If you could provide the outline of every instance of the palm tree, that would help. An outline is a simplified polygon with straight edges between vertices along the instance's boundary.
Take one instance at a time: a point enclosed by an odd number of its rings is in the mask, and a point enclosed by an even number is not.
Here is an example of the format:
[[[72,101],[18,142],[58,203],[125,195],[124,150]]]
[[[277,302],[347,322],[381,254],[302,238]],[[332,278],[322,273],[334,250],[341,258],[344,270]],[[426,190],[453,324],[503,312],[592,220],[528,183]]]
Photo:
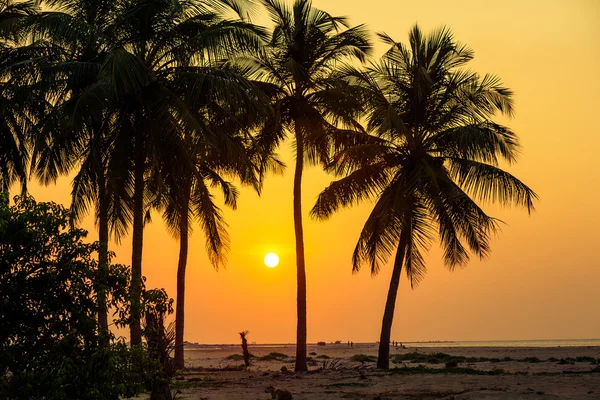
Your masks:
[[[349,27],[347,20],[342,17],[334,17],[323,11],[313,7],[310,0],[296,0],[291,8],[277,0],[261,0],[275,26],[271,36],[269,45],[252,60],[246,60],[246,65],[254,69],[256,76],[279,87],[280,93],[273,106],[276,114],[275,121],[264,134],[265,142],[275,146],[288,135],[292,135],[295,141],[296,162],[294,176],[293,201],[297,275],[297,311],[298,321],[295,371],[307,371],[306,356],[307,322],[306,317],[306,280],[301,199],[302,174],[305,164],[327,163],[331,149],[342,141],[346,132],[338,127],[359,127],[355,121],[357,105],[344,89],[348,86],[334,76],[335,69],[343,61],[364,60],[371,47],[364,26]]]
[[[251,185],[260,193],[260,181],[258,175],[263,163],[277,162],[268,158],[257,157],[252,145],[254,141],[249,131],[264,121],[268,114],[263,105],[268,103],[267,97],[261,97],[261,93],[269,88],[256,82],[250,82],[240,75],[222,65],[214,73],[211,89],[221,95],[192,96],[197,99],[192,102],[197,110],[196,117],[202,124],[202,128],[192,132],[186,132],[183,139],[190,150],[187,157],[192,163],[192,169],[186,168],[186,160],[175,170],[171,169],[164,174],[164,199],[158,201],[164,209],[164,218],[173,235],[178,238],[180,246],[177,273],[175,367],[179,369],[184,367],[185,278],[187,263],[189,237],[192,232],[192,220],[198,219],[206,240],[206,247],[211,264],[217,269],[224,264],[229,240],[221,210],[215,203],[211,188],[215,187],[221,190],[226,206],[235,209],[238,195],[237,189],[226,179],[230,177],[239,179],[241,183]],[[218,81],[219,74],[226,80]],[[181,96],[189,100],[191,96],[185,95]],[[220,85],[224,85],[221,89],[215,90]]]
[[[170,182],[175,185],[174,194],[181,187],[182,177],[193,176],[194,161],[188,153],[184,137],[204,129],[202,114],[198,112],[199,101],[237,101],[234,93],[239,93],[241,75],[213,65],[215,61],[231,53],[232,49],[255,46],[260,42],[261,30],[241,20],[225,20],[221,14],[231,11],[243,12],[243,7],[235,3],[209,0],[177,3],[160,0],[147,2],[132,0],[119,3],[92,0],[63,5],[56,0],[52,4],[70,13],[47,13],[38,29],[61,44],[67,43],[71,54],[77,54],[53,66],[53,84],[71,95],[48,119],[50,125],[66,114],[68,122],[53,126],[60,135],[50,136],[53,147],[41,156],[40,168],[44,175],[54,178],[75,164],[75,160],[83,160],[73,187],[73,209],[79,213],[85,211],[90,202],[95,202],[101,240],[108,239],[109,225],[117,238],[125,234],[133,219],[131,343],[140,343],[139,316],[139,302],[144,222],[151,207],[157,204],[156,190],[168,176],[182,175]],[[56,75],[63,79],[62,86],[56,84]],[[250,98],[246,91],[241,100]]]
[[[444,262],[451,269],[468,264],[469,258],[468,248],[481,259],[490,254],[490,237],[498,228],[497,220],[487,215],[478,205],[478,201],[525,206],[530,213],[534,208],[535,193],[521,181],[499,167],[500,160],[511,164],[516,161],[519,145],[518,136],[507,127],[494,123],[491,119],[497,111],[509,116],[513,114],[512,92],[503,86],[498,78],[492,75],[481,76],[462,67],[473,58],[473,51],[456,42],[448,29],[443,28],[427,36],[416,26],[410,31],[408,47],[396,42],[386,35],[379,35],[391,47],[384,56],[365,71],[346,68],[347,79],[362,89],[365,99],[367,128],[372,134],[367,143],[339,151],[328,169],[344,177],[332,183],[320,194],[312,212],[315,217],[325,219],[338,209],[370,198],[375,200],[375,205],[362,230],[353,255],[353,271],[357,273],[362,263],[368,263],[373,275],[378,273],[381,265],[395,252],[394,266],[382,323],[377,368],[389,368],[389,342],[400,275],[404,267],[412,288],[424,277],[426,267],[422,252],[429,248],[437,232],[444,251]]]
[[[38,7],[34,1],[0,0],[0,155],[0,191],[8,191],[14,182],[19,181],[23,194],[27,189],[28,166],[30,157],[28,145],[30,131],[39,112],[39,99],[35,98],[30,90],[31,84],[28,62],[39,54],[35,46],[25,45],[26,33],[24,26],[27,19],[38,12]]]
[[[73,182],[71,209],[77,219],[85,215],[91,202],[95,205],[100,247],[99,252],[99,271],[104,274],[109,261],[108,244],[111,232],[117,241],[125,232],[130,221],[126,205],[128,197],[123,191],[124,186],[110,177],[108,166],[111,132],[110,112],[106,108],[107,101],[98,99],[93,106],[96,113],[76,112],[87,89],[95,85],[110,42],[109,34],[113,17],[113,2],[108,0],[81,0],[76,2],[61,0],[48,0],[45,5],[51,10],[40,13],[30,25],[35,38],[46,41],[50,53],[41,80],[42,89],[54,102],[38,126],[34,146],[34,171],[43,184],[48,184],[75,168],[80,168]],[[101,284],[98,290],[99,313],[98,320],[101,332],[108,333],[107,301],[104,288]]]
[[[183,168],[193,172],[194,166],[185,138],[185,132],[202,131],[203,120],[199,119],[192,97],[217,92],[224,98],[232,79],[218,75],[222,72],[212,67],[209,62],[227,57],[232,49],[243,40],[247,45],[258,46],[261,41],[261,32],[252,25],[240,19],[224,21],[219,13],[228,11],[243,12],[240,4],[235,1],[198,0],[192,1],[150,0],[125,0],[117,5],[119,9],[115,23],[115,34],[111,49],[99,74],[99,83],[95,95],[101,98],[108,87],[112,101],[118,109],[118,132],[115,137],[115,150],[125,156],[123,175],[131,177],[126,183],[133,198],[131,213],[133,217],[132,276],[132,304],[131,343],[135,345],[142,340],[139,325],[144,220],[146,212],[152,204],[148,191],[150,182],[161,182],[171,169]]]

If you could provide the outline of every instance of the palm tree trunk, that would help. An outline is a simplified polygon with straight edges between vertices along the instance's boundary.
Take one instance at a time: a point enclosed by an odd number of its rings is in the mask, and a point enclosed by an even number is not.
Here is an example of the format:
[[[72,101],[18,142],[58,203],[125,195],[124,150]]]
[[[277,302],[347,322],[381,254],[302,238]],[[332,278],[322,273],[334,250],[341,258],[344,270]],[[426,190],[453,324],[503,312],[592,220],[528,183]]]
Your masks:
[[[175,350],[175,369],[182,369],[185,367],[184,354],[184,333],[185,289],[185,280],[188,252],[189,228],[189,223],[188,219],[189,211],[190,194],[191,188],[187,186],[184,193],[185,197],[182,203],[180,227],[179,228],[179,235],[180,247],[177,273],[176,314],[176,327]]]
[[[108,325],[107,308],[106,285],[105,279],[108,271],[108,250],[109,232],[108,207],[106,195],[105,179],[101,172],[98,179],[99,190],[98,195],[99,227],[99,241],[100,245],[98,255],[99,267],[101,279],[100,284],[100,288],[98,292],[98,320],[100,333],[108,338]]]
[[[306,346],[307,338],[307,317],[306,294],[306,280],[304,250],[301,198],[301,187],[303,167],[304,153],[303,133],[298,131],[296,126],[296,161],[293,191],[293,206],[296,249],[297,275],[297,336],[296,353],[295,372],[302,372],[307,371],[307,350]]]
[[[389,289],[382,324],[377,363],[377,368],[382,369],[389,369],[389,357],[391,333],[398,288],[404,260],[405,250],[404,231],[401,235],[399,244],[396,255]]]
[[[143,134],[139,131],[136,136],[135,151],[134,184],[133,234],[132,243],[132,263],[131,267],[132,271],[131,290],[131,315],[130,338],[132,347],[141,343],[141,328],[140,324],[141,314],[142,266],[143,236],[144,220],[144,195],[145,185],[144,181],[145,163],[145,158],[143,138]]]

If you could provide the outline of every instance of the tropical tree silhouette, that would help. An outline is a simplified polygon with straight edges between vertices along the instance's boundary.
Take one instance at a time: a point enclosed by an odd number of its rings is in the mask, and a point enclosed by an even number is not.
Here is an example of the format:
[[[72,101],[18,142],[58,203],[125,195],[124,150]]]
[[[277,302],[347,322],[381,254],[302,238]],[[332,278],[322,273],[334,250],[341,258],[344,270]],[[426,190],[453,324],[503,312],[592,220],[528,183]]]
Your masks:
[[[297,313],[298,317],[296,359],[295,371],[306,371],[306,340],[307,336],[306,311],[306,280],[301,199],[302,175],[305,164],[328,163],[331,149],[344,140],[344,134],[353,134],[342,128],[359,127],[355,120],[358,111],[355,97],[345,91],[348,85],[334,76],[335,69],[342,61],[363,60],[371,48],[364,26],[350,27],[346,19],[342,17],[334,17],[323,11],[313,7],[310,0],[296,0],[291,8],[277,0],[261,0],[274,25],[268,45],[252,59],[246,58],[243,63],[259,79],[274,84],[280,88],[280,94],[274,97],[275,118],[264,132],[262,138],[263,148],[271,150],[290,134],[294,140],[296,158],[293,195],[294,225],[296,242],[297,286]]]
[[[217,160],[223,165],[218,170],[231,172],[234,167],[244,183],[253,178],[253,171],[241,171],[241,165],[248,160],[238,139],[219,137],[254,126],[248,118],[259,120],[264,114],[266,99],[258,91],[266,88],[264,83],[248,83],[241,71],[226,67],[221,59],[259,46],[264,31],[241,18],[246,12],[243,2],[195,1],[178,4],[163,1],[147,2],[131,1],[119,3],[99,0],[66,1],[54,0],[47,4],[60,10],[43,13],[35,25],[35,32],[50,41],[64,57],[46,69],[45,87],[58,100],[42,126],[36,142],[36,163],[38,175],[47,183],[77,166],[79,171],[73,182],[73,210],[81,217],[92,201],[95,205],[101,243],[106,243],[99,257],[106,259],[109,229],[118,240],[134,221],[133,281],[132,308],[136,308],[141,270],[141,252],[143,223],[152,207],[167,204],[167,222],[188,225],[185,211],[174,213],[184,202],[202,212],[203,226],[211,241],[211,260],[218,264],[222,259],[221,224],[220,213],[209,193],[199,194],[208,179],[230,191],[225,203],[234,205],[236,191],[214,171]],[[180,242],[179,282],[176,356],[179,366],[183,367],[183,317],[185,264],[187,259],[187,229]],[[132,329],[132,344],[140,338],[135,320]],[[218,125],[207,120],[207,115],[220,117]],[[178,236],[184,230],[182,226],[174,231]],[[173,197],[165,202],[165,192]],[[139,152],[143,141],[145,154]],[[150,30],[144,24],[155,24]],[[104,313],[98,317],[105,322]]]
[[[202,125],[192,104],[184,98],[183,84],[191,94],[204,89],[211,82],[209,78],[212,70],[201,64],[203,60],[220,59],[228,54],[223,44],[237,43],[235,38],[245,35],[248,42],[259,42],[260,38],[245,21],[234,21],[225,26],[216,21],[211,9],[225,3],[210,1],[127,0],[113,5],[115,17],[112,24],[110,48],[98,73],[97,82],[87,88],[79,97],[78,109],[87,114],[96,109],[113,109],[110,121],[113,134],[108,169],[119,177],[119,183],[131,197],[130,212],[133,221],[132,246],[131,343],[135,345],[141,341],[140,323],[140,297],[142,269],[143,231],[145,220],[154,200],[150,189],[157,187],[169,169],[185,166],[191,169],[192,163],[189,157],[183,133],[193,131]],[[106,102],[105,108],[96,107],[99,99]]]
[[[125,187],[115,180],[108,169],[113,124],[107,98],[98,99],[84,110],[80,109],[80,100],[85,99],[86,90],[96,86],[99,72],[110,49],[110,31],[115,18],[113,2],[108,0],[81,0],[74,2],[66,0],[53,0],[45,2],[49,10],[40,13],[29,26],[34,38],[46,44],[48,51],[39,86],[53,102],[36,128],[34,143],[33,170],[43,184],[55,182],[58,177],[79,168],[73,181],[71,209],[76,220],[83,218],[92,203],[95,207],[95,218],[99,235],[99,269],[104,272],[108,265],[108,244],[111,232],[117,241],[125,234],[130,223],[130,196],[124,191]],[[106,289],[101,282],[98,293],[100,329],[107,333],[108,327]]]
[[[189,150],[183,162],[173,161],[178,167],[164,172],[162,195],[156,206],[162,208],[165,221],[172,234],[180,241],[177,275],[176,330],[175,364],[178,369],[184,366],[185,277],[187,265],[189,238],[192,232],[192,221],[198,220],[206,241],[206,248],[211,264],[217,269],[225,263],[229,240],[222,211],[216,204],[213,193],[215,189],[221,192],[225,205],[233,209],[237,206],[238,191],[230,180],[236,178],[243,184],[250,185],[260,192],[261,183],[260,170],[277,161],[263,156],[257,150],[250,130],[263,124],[268,116],[268,99],[263,95],[269,92],[269,88],[258,82],[250,82],[238,71],[233,71],[222,65],[215,68],[206,87],[210,91],[199,96],[188,93],[181,96],[195,103],[196,117],[202,126],[191,132],[185,132],[183,140]],[[192,169],[188,168],[187,162],[191,162]]]
[[[27,36],[26,23],[29,17],[40,11],[35,1],[26,1],[1,0],[0,5],[0,191],[8,191],[14,182],[20,182],[22,194],[27,191],[28,166],[30,159],[30,150],[28,146],[31,130],[44,106],[44,101],[36,96],[31,90],[32,77],[31,72],[32,60],[40,55],[39,47],[26,43]]]
[[[363,71],[348,67],[344,68],[348,81],[361,88],[364,95],[367,128],[371,135],[369,142],[340,151],[329,166],[329,170],[343,177],[332,183],[321,193],[311,213],[317,218],[324,219],[340,208],[373,198],[375,205],[362,230],[353,255],[353,271],[357,272],[363,263],[369,265],[373,275],[378,273],[382,264],[395,252],[394,266],[382,323],[377,367],[387,369],[389,365],[389,342],[400,276],[403,268],[413,289],[424,276],[426,268],[423,255],[437,236],[443,246],[445,263],[451,270],[470,261],[467,248],[478,257],[485,258],[490,252],[490,237],[498,228],[498,221],[485,213],[477,202],[495,202],[505,205],[524,206],[530,213],[534,208],[535,193],[522,182],[499,167],[501,162],[512,163],[516,161],[519,147],[518,136],[508,128],[490,120],[497,111],[511,117],[513,110],[512,92],[503,86],[498,78],[492,75],[482,76],[463,67],[473,58],[473,51],[455,41],[450,31],[444,27],[426,36],[416,25],[410,32],[408,47],[383,34],[379,36],[391,47],[380,60]]]

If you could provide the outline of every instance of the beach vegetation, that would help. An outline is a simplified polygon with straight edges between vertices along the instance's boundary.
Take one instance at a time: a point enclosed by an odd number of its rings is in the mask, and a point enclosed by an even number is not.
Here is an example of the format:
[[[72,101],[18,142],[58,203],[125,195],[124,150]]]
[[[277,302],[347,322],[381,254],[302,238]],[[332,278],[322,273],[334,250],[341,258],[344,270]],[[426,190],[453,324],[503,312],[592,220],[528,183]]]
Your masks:
[[[350,360],[356,362],[366,363],[375,362],[377,361],[377,357],[363,354],[356,354],[351,357]]]
[[[289,359],[289,358],[290,357],[285,354],[277,352],[272,352],[262,357],[258,357],[258,360],[263,361],[281,361]]]
[[[278,89],[272,100],[273,117],[262,132],[261,139],[264,148],[272,151],[287,137],[293,139],[295,154],[293,186],[293,214],[296,251],[297,293],[296,371],[307,371],[306,282],[304,239],[301,198],[303,173],[305,167],[318,164],[325,166],[329,163],[332,151],[355,136],[360,126],[358,122],[360,104],[356,102],[356,94],[349,91],[346,82],[339,79],[338,68],[343,62],[364,61],[371,48],[367,30],[362,25],[351,27],[345,17],[333,16],[313,6],[311,0],[296,0],[291,7],[276,0],[260,0],[274,27],[267,40],[267,45],[250,57],[239,57],[237,64],[251,70],[250,76],[275,85]]]
[[[16,197],[13,205],[9,204],[7,193],[0,197],[0,311],[3,325],[0,330],[0,395],[13,399],[116,399],[133,396],[146,390],[152,391],[155,381],[169,381],[160,358],[153,357],[152,339],[143,345],[130,347],[121,339],[102,329],[97,317],[101,308],[97,301],[98,292],[103,289],[108,303],[115,312],[115,323],[124,328],[131,320],[129,313],[130,271],[128,267],[109,263],[104,269],[100,269],[96,256],[100,246],[98,242],[86,244],[87,231],[74,227],[71,211],[54,203],[38,203],[28,196]],[[143,291],[144,306],[151,310],[162,307],[157,299],[167,299],[163,290],[158,298],[154,291]]]
[[[426,35],[417,24],[410,31],[408,44],[397,42],[385,34],[378,35],[389,50],[364,70],[349,66],[341,69],[348,83],[361,89],[367,134],[362,143],[344,148],[335,155],[326,169],[341,178],[331,183],[319,196],[310,214],[320,220],[329,218],[336,211],[370,199],[374,206],[362,229],[352,257],[353,271],[357,272],[366,264],[374,276],[391,256],[395,258],[382,322],[377,367],[383,369],[389,368],[391,330],[401,272],[405,272],[411,287],[415,288],[426,274],[424,254],[438,238],[443,248],[444,262],[450,270],[467,265],[470,258],[469,251],[479,258],[486,258],[491,252],[490,240],[499,231],[499,221],[486,213],[480,205],[491,203],[522,207],[531,213],[537,196],[527,185],[503,169],[500,165],[515,163],[519,152],[519,137],[510,129],[491,120],[498,113],[509,117],[515,112],[512,91],[504,86],[498,77],[490,74],[480,75],[466,67],[473,58],[473,50],[456,41],[450,29],[443,27]]]

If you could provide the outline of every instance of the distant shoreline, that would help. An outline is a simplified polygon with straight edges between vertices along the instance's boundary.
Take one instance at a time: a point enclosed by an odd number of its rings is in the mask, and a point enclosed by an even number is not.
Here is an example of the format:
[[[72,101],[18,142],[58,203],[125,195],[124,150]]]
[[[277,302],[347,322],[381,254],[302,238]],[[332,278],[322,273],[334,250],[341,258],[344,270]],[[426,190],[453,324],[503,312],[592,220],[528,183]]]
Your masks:
[[[532,339],[530,340],[506,340],[474,341],[398,341],[408,347],[600,347],[600,339],[568,339],[536,340]],[[198,348],[213,348],[222,347],[239,346],[239,343],[202,343],[184,342],[187,349]],[[257,343],[255,342],[248,345],[255,347],[284,347],[295,346],[295,343]],[[353,342],[354,347],[371,346],[376,345],[378,342]],[[343,341],[340,343],[330,342],[326,342],[324,346],[348,346],[348,341]],[[314,343],[308,343],[309,346],[324,347]]]

